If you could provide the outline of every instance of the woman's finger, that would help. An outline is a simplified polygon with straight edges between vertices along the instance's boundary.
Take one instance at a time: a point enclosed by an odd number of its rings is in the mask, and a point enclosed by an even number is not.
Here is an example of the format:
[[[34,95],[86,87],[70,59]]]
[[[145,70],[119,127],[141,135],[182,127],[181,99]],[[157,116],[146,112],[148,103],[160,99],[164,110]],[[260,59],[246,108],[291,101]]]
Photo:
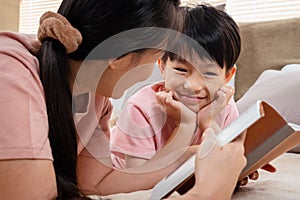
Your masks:
[[[236,142],[242,144],[240,145],[244,145],[244,143],[246,136],[247,130],[244,131],[244,132],[239,135],[239,136],[235,138],[233,142]]]
[[[239,185],[242,186],[246,185],[248,182],[248,177],[246,177],[241,180]]]
[[[259,178],[259,174],[258,171],[256,171],[254,172],[249,175],[249,179],[253,180],[257,180]]]
[[[265,165],[261,168],[261,169],[265,170],[269,172],[273,172],[271,173],[276,172],[276,168],[272,165],[269,163]]]

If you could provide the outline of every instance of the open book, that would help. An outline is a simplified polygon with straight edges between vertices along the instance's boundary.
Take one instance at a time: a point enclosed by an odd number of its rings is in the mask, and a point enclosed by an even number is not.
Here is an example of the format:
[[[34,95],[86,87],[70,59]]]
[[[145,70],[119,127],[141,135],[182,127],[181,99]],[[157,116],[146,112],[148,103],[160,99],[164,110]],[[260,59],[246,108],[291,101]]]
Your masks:
[[[225,145],[233,140],[247,129],[246,138],[244,143],[245,149],[245,153],[247,160],[247,164],[240,175],[240,180],[247,176],[300,143],[300,126],[286,122],[284,118],[274,109],[270,105],[263,101],[258,101],[251,106],[234,121],[221,132],[218,137],[218,141],[221,146]],[[158,200],[167,197],[175,191],[183,194],[189,190],[194,184],[195,154],[173,172],[154,186],[152,193],[151,200]]]

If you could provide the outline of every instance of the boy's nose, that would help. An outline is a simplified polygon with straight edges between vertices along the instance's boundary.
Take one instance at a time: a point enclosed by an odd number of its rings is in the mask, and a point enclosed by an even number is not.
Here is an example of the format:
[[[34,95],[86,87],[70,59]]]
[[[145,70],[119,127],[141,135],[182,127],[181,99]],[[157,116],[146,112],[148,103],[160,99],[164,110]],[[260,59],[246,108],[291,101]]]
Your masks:
[[[184,84],[184,88],[189,89],[196,94],[201,94],[201,96],[206,96],[207,94],[207,87],[205,82],[204,82],[202,77],[200,76],[196,76],[192,77],[186,80]]]

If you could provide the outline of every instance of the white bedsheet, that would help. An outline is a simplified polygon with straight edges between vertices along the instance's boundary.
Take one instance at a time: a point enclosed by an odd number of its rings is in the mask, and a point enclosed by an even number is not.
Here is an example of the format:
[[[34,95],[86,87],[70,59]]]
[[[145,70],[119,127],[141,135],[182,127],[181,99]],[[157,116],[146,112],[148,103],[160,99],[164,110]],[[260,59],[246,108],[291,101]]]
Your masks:
[[[290,153],[286,153],[271,162],[277,169],[277,172],[271,173],[261,170],[259,171],[260,175],[259,180],[255,181],[250,181],[246,186],[242,187],[236,192],[233,195],[232,200],[300,200],[300,154]],[[151,194],[151,190],[145,190],[129,193],[123,193],[106,196],[101,198],[103,200],[146,200],[150,198]],[[94,199],[101,199],[97,196],[93,196]]]

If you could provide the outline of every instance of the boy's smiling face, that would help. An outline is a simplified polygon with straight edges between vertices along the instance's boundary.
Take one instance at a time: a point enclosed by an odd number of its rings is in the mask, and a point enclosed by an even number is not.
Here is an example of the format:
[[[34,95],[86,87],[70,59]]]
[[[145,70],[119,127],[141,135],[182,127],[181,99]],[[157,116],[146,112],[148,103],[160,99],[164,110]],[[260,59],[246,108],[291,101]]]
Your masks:
[[[235,71],[235,68],[233,68],[227,72],[224,66],[222,70],[216,62],[205,60],[201,60],[196,63],[197,67],[195,67],[186,61],[182,60],[175,59],[172,61],[168,58],[164,66],[159,60],[159,65],[165,81],[166,90],[172,91],[174,95],[174,99],[178,100],[188,107],[191,111],[198,112],[202,108],[209,104],[214,100],[216,92],[224,85],[230,80]]]

